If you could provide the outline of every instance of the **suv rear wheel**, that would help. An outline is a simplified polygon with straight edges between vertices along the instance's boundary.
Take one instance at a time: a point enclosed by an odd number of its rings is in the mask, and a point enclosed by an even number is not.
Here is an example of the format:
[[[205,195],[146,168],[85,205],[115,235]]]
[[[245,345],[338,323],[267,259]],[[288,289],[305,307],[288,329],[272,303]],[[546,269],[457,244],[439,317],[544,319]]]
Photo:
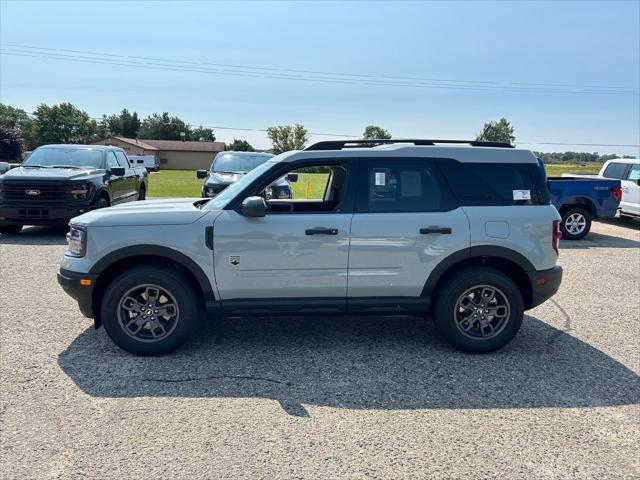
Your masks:
[[[101,307],[102,320],[108,334],[115,343],[128,352],[139,355],[159,355],[169,353],[181,345],[195,329],[199,314],[198,298],[190,287],[191,283],[182,273],[165,267],[152,265],[133,268],[124,272],[113,281],[106,290]]]
[[[472,353],[487,353],[501,348],[513,338],[520,328],[523,317],[523,301],[521,293],[513,281],[501,272],[487,267],[472,267],[459,272],[448,278],[445,285],[439,291],[435,300],[433,314],[436,327],[448,342],[458,349]]]

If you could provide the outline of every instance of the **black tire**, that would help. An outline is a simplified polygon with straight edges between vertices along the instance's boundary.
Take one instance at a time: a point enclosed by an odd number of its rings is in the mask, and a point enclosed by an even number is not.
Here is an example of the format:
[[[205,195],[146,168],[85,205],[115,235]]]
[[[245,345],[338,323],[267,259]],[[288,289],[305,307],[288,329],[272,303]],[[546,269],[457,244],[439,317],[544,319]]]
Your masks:
[[[146,199],[146,189],[144,185],[141,185],[139,189],[138,196],[138,200],[141,201]]]
[[[580,207],[573,207],[563,211],[560,227],[562,234],[562,238],[569,240],[578,240],[584,238],[589,233],[592,222],[592,214],[587,210]],[[578,223],[573,222],[575,219]]]
[[[444,338],[457,349],[471,353],[486,353],[494,351],[506,345],[518,332],[522,323],[524,310],[522,295],[516,284],[504,274],[492,268],[478,266],[468,268],[453,274],[446,278],[441,288],[436,291],[434,300],[433,317],[437,329]],[[497,309],[500,299],[505,298],[507,310],[502,310],[503,319],[485,314],[483,322],[488,322],[495,327],[495,332],[493,337],[489,326],[480,328],[480,319],[471,318],[474,314],[475,303],[469,302],[474,307],[464,310],[457,305],[459,301],[466,298],[465,293],[475,291],[480,287],[480,293],[494,289],[496,302],[490,301],[486,308]],[[463,333],[463,326],[473,326]],[[470,321],[459,321],[464,318],[470,318]]]
[[[183,274],[167,267],[148,265],[133,268],[124,272],[111,282],[104,295],[101,307],[101,318],[107,334],[119,347],[133,354],[146,356],[170,353],[184,343],[196,329],[200,313],[198,298],[191,287],[189,279]],[[157,339],[152,338],[152,321],[141,318],[142,314],[150,312],[154,309],[130,314],[132,302],[125,309],[125,298],[141,298],[134,293],[148,288],[159,289],[158,301],[167,298],[167,304],[175,302],[175,323],[164,323],[166,334]],[[125,323],[131,325],[127,334]],[[153,304],[161,307],[160,303],[150,300]],[[153,322],[159,322],[159,316],[154,318]],[[132,331],[138,326],[137,332]]]
[[[97,209],[109,207],[110,205],[110,203],[107,197],[103,195],[101,195],[98,200],[96,206]]]
[[[22,230],[23,226],[24,225],[6,225],[4,226],[0,226],[0,234],[7,235],[13,235],[17,234]]]

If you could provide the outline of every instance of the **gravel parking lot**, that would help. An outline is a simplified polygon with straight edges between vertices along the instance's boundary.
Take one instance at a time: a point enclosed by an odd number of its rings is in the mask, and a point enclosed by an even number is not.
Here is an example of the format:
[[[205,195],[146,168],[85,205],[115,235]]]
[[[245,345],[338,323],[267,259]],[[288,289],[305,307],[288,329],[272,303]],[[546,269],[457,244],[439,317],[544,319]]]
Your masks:
[[[57,284],[55,276],[64,246],[64,232],[33,227],[14,237],[0,237],[1,399],[1,477],[9,479],[42,478],[422,478],[525,478],[638,478],[640,433],[640,222],[619,219],[595,223],[588,240],[562,243],[561,262],[566,274],[560,292],[553,300],[529,312],[520,333],[507,348],[484,357],[458,353],[434,335],[433,325],[421,318],[326,318],[234,319],[207,326],[197,339],[171,357],[137,358],[116,348],[102,330],[95,331]]]

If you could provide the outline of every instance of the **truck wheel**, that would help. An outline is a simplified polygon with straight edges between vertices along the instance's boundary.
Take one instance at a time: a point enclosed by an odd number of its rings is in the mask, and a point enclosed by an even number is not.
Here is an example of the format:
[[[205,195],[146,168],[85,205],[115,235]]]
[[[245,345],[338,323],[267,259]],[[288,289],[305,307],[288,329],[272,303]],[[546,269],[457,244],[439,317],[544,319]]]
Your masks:
[[[143,184],[142,186],[141,184],[138,195],[138,200],[145,200],[146,198],[146,190]]]
[[[99,198],[96,205],[96,208],[100,209],[101,208],[105,208],[110,206],[110,203],[108,199],[103,195],[99,197]]]
[[[523,301],[521,292],[511,279],[499,271],[486,267],[471,267],[449,277],[434,299],[433,317],[437,329],[450,344],[463,351],[471,353],[486,353],[499,349],[508,343],[517,334],[523,319]]]
[[[589,211],[580,207],[574,207],[566,210],[562,213],[561,227],[562,237],[569,240],[578,240],[586,236],[590,230],[592,217]]]
[[[7,235],[13,235],[17,234],[22,230],[23,226],[24,225],[6,225],[4,226],[0,226],[0,234]]]
[[[101,317],[108,335],[120,348],[137,355],[161,355],[173,351],[185,341],[195,329],[199,314],[198,298],[191,287],[189,279],[180,272],[165,267],[148,265],[133,268],[124,272],[113,281],[106,290],[101,307]]]

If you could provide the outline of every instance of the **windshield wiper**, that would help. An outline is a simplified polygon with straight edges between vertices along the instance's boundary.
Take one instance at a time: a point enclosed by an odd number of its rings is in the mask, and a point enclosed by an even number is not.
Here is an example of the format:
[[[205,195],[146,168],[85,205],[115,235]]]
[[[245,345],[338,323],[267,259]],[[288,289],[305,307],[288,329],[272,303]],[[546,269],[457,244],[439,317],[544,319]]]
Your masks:
[[[83,167],[76,166],[70,165],[53,165],[49,167],[52,168],[59,168],[78,169],[83,169]]]
[[[21,165],[22,167],[27,168],[46,168],[45,166],[41,165]]]
[[[230,174],[238,174],[238,172],[230,171],[224,171],[214,170],[213,173],[217,173]]]

